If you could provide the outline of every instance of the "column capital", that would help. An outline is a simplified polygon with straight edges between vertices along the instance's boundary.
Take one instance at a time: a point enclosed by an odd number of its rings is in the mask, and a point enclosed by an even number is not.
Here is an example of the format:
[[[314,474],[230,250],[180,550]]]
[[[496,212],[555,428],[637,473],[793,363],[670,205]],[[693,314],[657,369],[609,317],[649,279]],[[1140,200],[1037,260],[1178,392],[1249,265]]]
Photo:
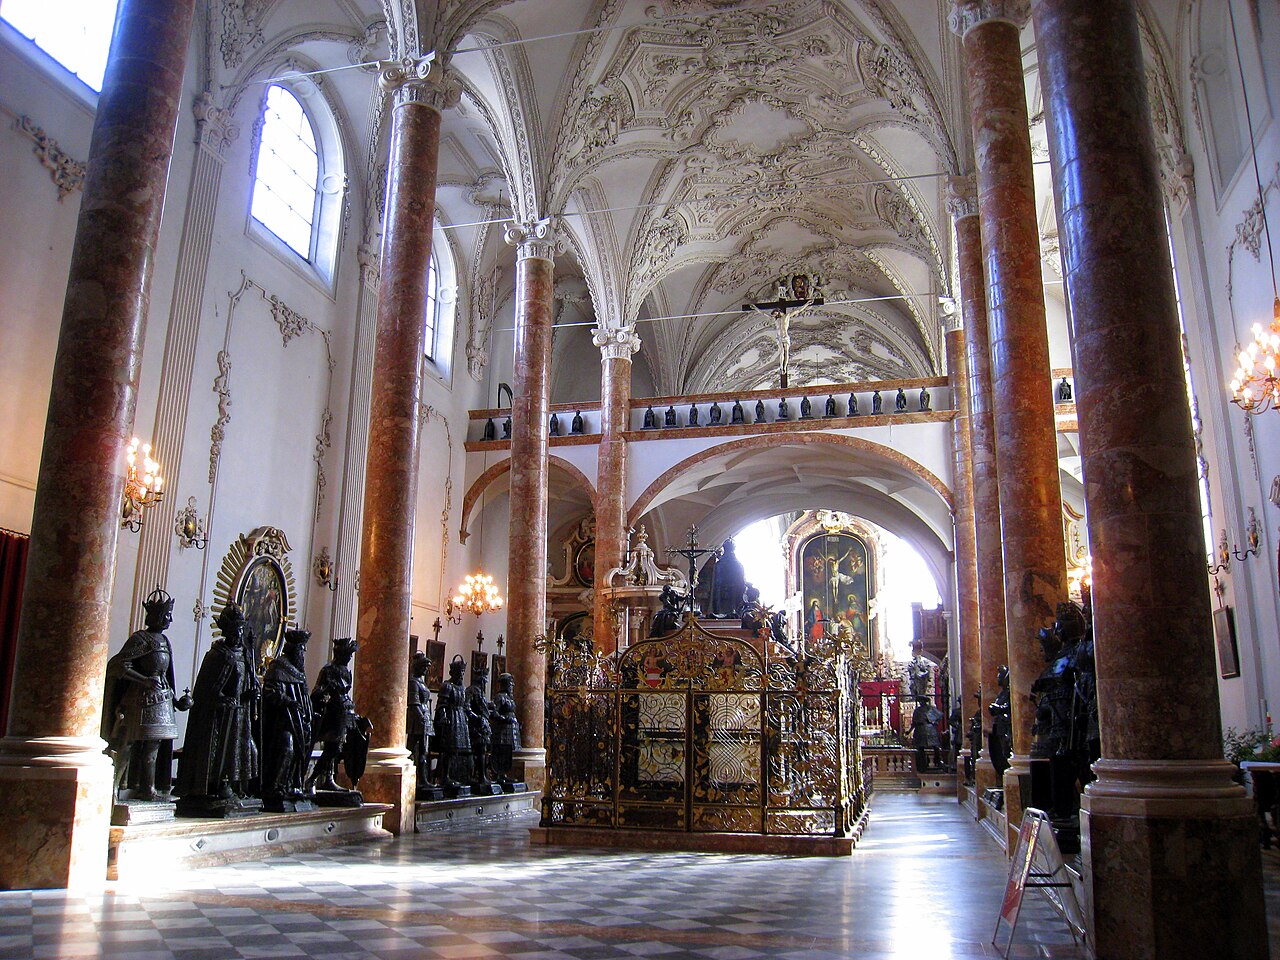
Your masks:
[[[217,105],[210,91],[206,90],[196,96],[192,108],[197,124],[196,143],[210,150],[221,159],[224,152],[239,136],[239,126],[232,121],[231,111]]]
[[[556,240],[554,227],[550,218],[540,220],[514,221],[505,229],[505,239],[508,244],[516,247],[518,259],[535,258],[554,260]]]
[[[939,298],[939,323],[945,333],[962,331],[964,326],[962,314],[954,297],[945,296]]]
[[[973,28],[989,22],[1006,22],[1020,30],[1030,19],[1031,0],[952,0],[948,20],[950,28],[963,39]]]
[[[415,103],[425,105],[439,112],[457,106],[461,98],[462,84],[455,72],[447,68],[439,59],[434,51],[421,58],[407,57],[399,59],[379,62],[379,86],[386,92],[394,96],[396,105]]]
[[[630,359],[632,355],[640,349],[641,342],[633,324],[620,327],[593,327],[593,343],[600,348],[603,360],[614,359]]]
[[[360,279],[367,285],[376,286],[380,278],[381,258],[379,248],[370,242],[360,243],[357,249],[357,259],[360,270]]]
[[[947,178],[947,188],[946,207],[949,214],[956,221],[969,217],[979,215],[976,179],[972,174],[965,176],[955,176]]]

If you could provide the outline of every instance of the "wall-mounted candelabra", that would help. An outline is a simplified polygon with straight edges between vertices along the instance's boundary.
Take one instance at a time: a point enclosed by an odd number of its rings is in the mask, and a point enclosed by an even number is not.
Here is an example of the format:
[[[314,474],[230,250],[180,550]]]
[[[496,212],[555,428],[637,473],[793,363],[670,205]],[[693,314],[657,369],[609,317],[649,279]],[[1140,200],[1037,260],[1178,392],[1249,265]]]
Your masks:
[[[127,470],[121,510],[121,526],[135,533],[140,532],[146,508],[159,503],[163,498],[163,479],[159,472],[160,466],[151,456],[151,444],[141,444],[138,438],[133,437],[126,451]]]
[[[199,517],[195,496],[188,497],[187,505],[176,513],[174,531],[179,541],[180,547],[204,550],[208,542],[204,520]]]
[[[1229,572],[1232,557],[1239,563],[1252,556],[1258,555],[1260,548],[1260,528],[1254,510],[1251,506],[1248,510],[1249,520],[1246,531],[1246,547],[1242,552],[1236,544],[1230,544],[1226,530],[1222,530],[1216,553],[1217,564],[1207,564],[1209,575]]]
[[[326,547],[321,550],[320,555],[316,557],[313,563],[313,573],[318,585],[326,588],[332,592],[336,592],[339,585],[339,580],[336,570],[336,562],[330,556]]]

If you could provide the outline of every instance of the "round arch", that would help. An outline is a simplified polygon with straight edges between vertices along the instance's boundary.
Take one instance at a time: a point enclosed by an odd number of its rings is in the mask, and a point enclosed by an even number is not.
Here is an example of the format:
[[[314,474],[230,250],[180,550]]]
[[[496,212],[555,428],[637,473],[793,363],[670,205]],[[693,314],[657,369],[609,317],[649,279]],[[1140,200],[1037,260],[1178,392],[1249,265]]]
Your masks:
[[[473,509],[487,488],[500,478],[509,473],[511,466],[511,458],[507,457],[487,469],[473,482],[464,495],[459,531],[459,542],[465,544],[470,534],[469,525]],[[562,458],[553,455],[548,458],[550,468],[549,479],[558,474],[560,479],[566,481],[567,486],[575,487],[585,494],[593,509],[595,505],[595,492],[594,485],[576,466]]]

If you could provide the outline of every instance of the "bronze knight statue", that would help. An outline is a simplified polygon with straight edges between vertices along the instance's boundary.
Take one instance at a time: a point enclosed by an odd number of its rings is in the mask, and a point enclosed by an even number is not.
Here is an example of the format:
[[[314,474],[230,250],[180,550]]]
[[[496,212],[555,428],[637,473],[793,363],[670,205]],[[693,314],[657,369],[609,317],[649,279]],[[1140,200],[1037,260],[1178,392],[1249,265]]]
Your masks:
[[[304,794],[304,780],[311,753],[313,716],[305,670],[305,656],[310,633],[304,630],[291,628],[284,631],[282,652],[271,661],[263,680],[262,707],[262,789],[264,810],[278,812],[296,812],[314,810],[316,806]]]
[[[438,780],[447,798],[470,797],[471,755],[471,738],[466,707],[466,691],[462,682],[466,664],[461,655],[455,655],[450,664],[449,679],[442,683],[438,696],[434,721],[435,737],[439,753]]]
[[[333,641],[332,659],[322,667],[310,698],[315,720],[315,741],[322,744],[322,752],[306,782],[307,791],[315,793],[316,802],[322,806],[361,806],[363,797],[355,788],[366,766],[371,723],[356,712],[351,694],[353,680],[350,665],[359,642],[352,638],[340,638]],[[340,787],[335,779],[339,757],[343,760],[344,770],[354,789]]]
[[[470,736],[472,765],[471,786],[473,795],[491,795],[503,792],[501,787],[489,779],[488,769],[492,740],[492,729],[490,721],[491,705],[486,694],[488,671],[484,666],[473,666],[472,681],[465,694],[465,708],[468,720]]]
[[[443,790],[430,782],[430,740],[434,733],[431,711],[431,695],[425,680],[431,666],[431,661],[425,653],[416,650],[411,661],[407,701],[407,747],[415,765],[417,781],[416,800],[443,800]]]

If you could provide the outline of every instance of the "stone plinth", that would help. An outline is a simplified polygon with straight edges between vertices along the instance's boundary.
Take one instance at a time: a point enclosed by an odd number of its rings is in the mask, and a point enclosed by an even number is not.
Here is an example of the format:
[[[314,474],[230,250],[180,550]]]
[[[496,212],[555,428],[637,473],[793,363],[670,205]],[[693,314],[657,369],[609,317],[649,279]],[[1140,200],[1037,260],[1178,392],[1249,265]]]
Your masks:
[[[540,795],[537,791],[527,790],[515,793],[504,793],[496,796],[463,798],[436,801],[420,802],[416,805],[415,824],[419,831],[445,828],[461,823],[474,822],[478,820],[500,820],[525,812],[537,809]]]

